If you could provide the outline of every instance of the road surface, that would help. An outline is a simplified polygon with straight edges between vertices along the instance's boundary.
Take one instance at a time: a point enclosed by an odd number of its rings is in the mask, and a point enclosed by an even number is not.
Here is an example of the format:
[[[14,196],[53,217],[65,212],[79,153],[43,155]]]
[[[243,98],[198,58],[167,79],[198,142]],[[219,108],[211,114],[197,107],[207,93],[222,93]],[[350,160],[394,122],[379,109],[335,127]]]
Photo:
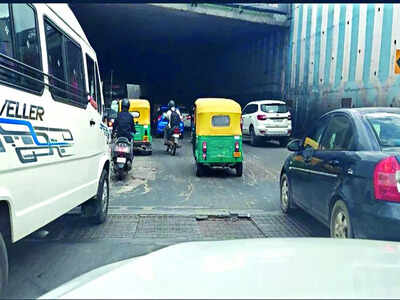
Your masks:
[[[79,209],[58,219],[44,228],[49,234],[42,235],[45,231],[39,231],[9,247],[10,279],[4,298],[35,298],[71,279],[97,267],[124,259],[148,253],[174,243],[195,240],[216,240],[238,238],[250,238],[327,236],[327,229],[307,215],[301,212],[289,217],[282,215],[279,210],[279,175],[282,164],[288,154],[287,150],[274,143],[269,143],[256,147],[244,144],[244,168],[243,177],[234,177],[234,171],[224,170],[210,170],[205,177],[197,178],[195,174],[190,140],[186,138],[174,158],[166,153],[161,139],[153,139],[153,156],[136,156],[132,170],[124,181],[117,181],[112,177],[111,186],[109,220],[101,226],[88,225],[87,221],[79,215]]]

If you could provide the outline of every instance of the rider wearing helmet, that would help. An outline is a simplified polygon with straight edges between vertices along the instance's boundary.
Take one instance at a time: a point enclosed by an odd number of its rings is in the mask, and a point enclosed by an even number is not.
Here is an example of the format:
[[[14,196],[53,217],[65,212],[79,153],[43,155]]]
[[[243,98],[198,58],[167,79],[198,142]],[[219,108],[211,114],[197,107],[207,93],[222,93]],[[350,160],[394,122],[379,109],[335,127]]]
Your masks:
[[[179,110],[175,107],[175,103],[174,100],[170,100],[168,104],[169,109],[166,114],[166,119],[167,117],[168,122],[167,126],[164,129],[164,144],[166,144],[166,141],[169,139],[173,129],[176,127],[179,127],[179,124],[182,120],[182,116]]]
[[[118,113],[118,115],[114,122],[113,126],[112,135],[116,134],[116,137],[123,137],[127,138],[130,142],[132,141],[132,133],[135,135],[136,131],[132,115],[129,112],[130,103],[128,99],[123,99],[121,105],[121,109],[122,111]],[[132,152],[133,147],[131,142],[131,157],[132,159],[133,151]]]

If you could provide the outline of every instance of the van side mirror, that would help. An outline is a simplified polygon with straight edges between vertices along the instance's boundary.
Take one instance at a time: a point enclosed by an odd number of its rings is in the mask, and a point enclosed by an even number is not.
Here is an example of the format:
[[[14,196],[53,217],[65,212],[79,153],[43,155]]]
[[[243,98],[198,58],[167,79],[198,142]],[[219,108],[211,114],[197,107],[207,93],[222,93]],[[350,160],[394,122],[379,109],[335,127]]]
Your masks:
[[[302,141],[299,139],[295,139],[291,141],[287,144],[287,148],[289,151],[296,152],[301,151],[302,148],[301,143]]]

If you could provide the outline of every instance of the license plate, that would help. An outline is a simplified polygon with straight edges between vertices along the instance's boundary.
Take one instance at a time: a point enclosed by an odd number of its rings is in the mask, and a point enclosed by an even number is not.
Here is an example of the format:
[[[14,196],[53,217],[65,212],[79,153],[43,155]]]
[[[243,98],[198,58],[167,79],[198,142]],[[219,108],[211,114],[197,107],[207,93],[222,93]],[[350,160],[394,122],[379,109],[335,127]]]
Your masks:
[[[234,152],[234,157],[241,157],[241,152]]]
[[[117,157],[117,163],[125,163],[126,162],[126,158],[124,157]]]
[[[287,134],[287,131],[274,131],[273,133],[281,135]]]
[[[179,134],[173,134],[174,139],[175,138],[179,138]]]

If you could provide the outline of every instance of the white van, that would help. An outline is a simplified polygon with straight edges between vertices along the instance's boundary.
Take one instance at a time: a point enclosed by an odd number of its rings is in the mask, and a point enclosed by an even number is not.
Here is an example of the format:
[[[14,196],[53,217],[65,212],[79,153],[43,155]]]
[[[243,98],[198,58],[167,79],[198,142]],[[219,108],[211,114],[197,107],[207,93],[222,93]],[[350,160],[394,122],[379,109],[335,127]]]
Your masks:
[[[250,140],[251,144],[255,145],[262,140],[278,140],[281,146],[286,146],[287,143],[292,131],[291,115],[285,102],[278,100],[261,100],[249,102],[242,111],[242,122],[243,140]]]
[[[110,158],[107,150],[106,127],[102,122],[103,104],[102,90],[96,54],[90,45],[80,25],[67,4],[5,4],[0,4],[0,263],[0,290],[6,285],[8,269],[7,256],[4,240],[17,241],[81,204],[82,212],[94,223],[103,223],[107,216],[109,196],[109,174]]]

